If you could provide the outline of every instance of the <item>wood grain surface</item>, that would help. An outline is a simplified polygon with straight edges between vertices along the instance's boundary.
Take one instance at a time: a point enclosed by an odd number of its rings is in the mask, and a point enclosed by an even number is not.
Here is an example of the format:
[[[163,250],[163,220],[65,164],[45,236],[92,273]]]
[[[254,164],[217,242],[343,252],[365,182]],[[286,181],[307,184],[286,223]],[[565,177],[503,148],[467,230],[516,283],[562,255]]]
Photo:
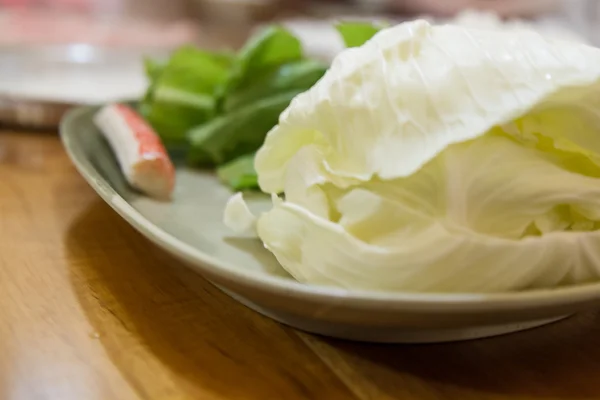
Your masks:
[[[551,326],[505,337],[454,344],[409,346],[357,344],[312,336],[283,326],[245,308],[145,240],[103,203],[71,166],[55,133],[0,132],[0,400],[32,400],[227,399],[445,399],[468,400],[525,399],[552,400],[600,399],[600,313],[583,314]]]
[[[1,132],[0,143],[0,399],[167,399],[558,399],[600,399],[600,322],[598,314],[581,315],[548,327],[499,338],[448,345],[406,346],[356,344],[311,336],[280,325],[245,308],[145,240],[98,198],[71,166],[55,134]]]

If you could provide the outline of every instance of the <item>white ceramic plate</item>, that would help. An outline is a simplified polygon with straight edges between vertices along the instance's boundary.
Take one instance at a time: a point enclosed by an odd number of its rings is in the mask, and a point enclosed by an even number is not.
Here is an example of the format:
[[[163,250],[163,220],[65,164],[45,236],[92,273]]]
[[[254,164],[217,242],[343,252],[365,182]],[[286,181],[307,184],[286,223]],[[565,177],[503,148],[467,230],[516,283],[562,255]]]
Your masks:
[[[439,294],[393,293],[366,291],[347,291],[339,289],[304,285],[292,280],[257,240],[234,237],[221,222],[224,205],[231,193],[219,183],[212,174],[183,168],[178,169],[176,192],[172,203],[163,203],[146,198],[129,189],[120,172],[112,152],[92,122],[93,108],[80,108],[70,112],[61,124],[61,134],[65,148],[79,172],[108,204],[135,228],[153,242],[180,259],[237,300],[265,315],[300,329],[325,335],[361,341],[390,342],[436,342],[471,339],[513,332],[546,324],[600,304],[600,283],[559,289],[497,294]],[[269,205],[265,197],[258,195],[251,199],[251,206],[257,209]]]
[[[83,44],[23,46],[0,46],[0,123],[15,126],[25,126],[35,128],[56,128],[65,111],[76,105],[93,105],[118,100],[139,98],[148,86],[140,58],[144,56],[164,58],[168,52],[166,50],[152,49],[107,48]]]

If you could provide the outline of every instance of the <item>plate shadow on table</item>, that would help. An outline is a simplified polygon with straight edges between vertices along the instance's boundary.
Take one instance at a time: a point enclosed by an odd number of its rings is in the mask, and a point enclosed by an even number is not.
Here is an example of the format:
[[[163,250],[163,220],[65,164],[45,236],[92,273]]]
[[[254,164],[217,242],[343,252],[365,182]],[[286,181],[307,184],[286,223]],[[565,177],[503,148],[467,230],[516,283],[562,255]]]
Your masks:
[[[411,393],[414,398],[477,399],[560,399],[579,400],[600,398],[600,387],[591,377],[600,376],[600,317],[598,313],[583,314],[545,327],[497,338],[443,345],[373,345],[348,342],[302,334],[296,335],[292,330],[259,315],[229,298],[197,274],[157,248],[137,233],[99,199],[73,223],[66,237],[66,248],[72,282],[81,304],[113,363],[137,390],[152,396],[184,392],[194,399],[205,393],[218,393],[224,398],[268,398],[283,393],[295,393],[297,398],[337,398],[346,390],[341,381],[358,393],[364,388],[376,398],[398,398]],[[318,357],[309,351],[298,337],[303,338]]]
[[[183,393],[191,398],[228,398],[261,399],[280,398],[283,393],[286,399],[349,398],[348,390],[316,355],[310,352],[300,338],[290,329],[259,315],[231,299],[197,274],[146,240],[103,203],[99,200],[74,221],[66,236],[66,257],[70,267],[71,281],[80,303],[112,362],[143,398],[164,398]]]
[[[344,380],[367,388],[373,398],[396,398],[398,393],[411,393],[411,398],[477,400],[496,399],[579,400],[600,398],[600,386],[594,377],[600,377],[600,313],[592,312],[579,315],[542,327],[492,338],[446,344],[402,345],[367,344],[303,335],[310,347],[331,365],[340,365],[342,373],[347,375]]]

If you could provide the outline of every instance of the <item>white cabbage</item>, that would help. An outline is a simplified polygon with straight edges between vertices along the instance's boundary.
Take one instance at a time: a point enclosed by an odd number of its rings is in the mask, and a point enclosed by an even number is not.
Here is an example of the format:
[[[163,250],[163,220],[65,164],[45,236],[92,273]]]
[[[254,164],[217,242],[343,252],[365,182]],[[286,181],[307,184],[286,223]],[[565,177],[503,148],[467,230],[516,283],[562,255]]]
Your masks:
[[[301,282],[339,286],[350,289],[456,292],[495,292],[587,282],[600,277],[600,50],[581,44],[550,40],[530,31],[481,30],[449,25],[435,27],[422,20],[384,30],[363,46],[340,53],[324,78],[307,92],[298,96],[284,113],[258,153],[255,164],[262,190],[274,196],[273,209],[257,217],[255,232],[288,272]]]

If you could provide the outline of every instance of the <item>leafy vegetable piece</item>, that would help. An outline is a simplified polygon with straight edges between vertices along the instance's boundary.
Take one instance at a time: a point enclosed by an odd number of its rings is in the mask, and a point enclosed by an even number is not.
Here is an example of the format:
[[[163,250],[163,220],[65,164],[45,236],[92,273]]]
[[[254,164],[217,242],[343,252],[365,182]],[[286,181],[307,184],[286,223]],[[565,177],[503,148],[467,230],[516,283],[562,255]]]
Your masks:
[[[240,157],[218,168],[217,173],[219,179],[230,187],[236,190],[256,189],[258,185],[257,176],[254,167],[254,154],[248,154]]]
[[[268,70],[290,62],[299,61],[303,58],[303,50],[300,42],[295,36],[285,29],[277,26],[272,26],[260,31],[249,40],[239,53],[232,68],[225,90],[225,95],[233,92],[253,81],[256,75],[260,75],[263,71]]]
[[[151,85],[157,82],[160,76],[164,70],[166,66],[166,62],[163,62],[159,60],[148,58],[144,58],[144,68],[146,75],[150,81]]]
[[[189,158],[193,163],[208,166],[221,165],[247,154],[254,153],[262,143],[267,133],[277,122],[280,113],[285,110],[295,95],[310,88],[325,74],[327,67],[315,61],[304,59],[300,41],[288,31],[278,26],[272,26],[254,35],[237,55],[212,53],[185,46],[175,52],[166,63],[150,59],[145,60],[146,73],[150,81],[150,85],[138,109],[161,136],[167,147],[180,153],[182,149],[189,148]],[[238,177],[234,176],[247,167],[248,159],[242,158],[223,167],[220,173],[226,181],[237,187],[256,187],[256,178],[253,172]]]
[[[295,95],[310,88],[323,76],[327,68],[319,62],[304,59],[300,41],[286,30],[279,27],[270,27],[252,38],[240,53],[223,93],[221,112],[224,114],[204,126],[200,127],[191,134],[192,142],[192,160],[197,163],[208,163],[219,164],[246,153],[254,152],[262,143],[266,134],[277,122],[279,114],[284,110]],[[241,120],[234,123],[235,117]]]
[[[344,22],[336,25],[336,29],[340,34],[347,48],[358,47],[363,45],[382,29],[371,23],[361,22]]]
[[[224,217],[224,224],[235,232],[239,234],[249,235],[252,236],[256,229],[256,218],[244,200],[242,193],[238,193],[229,199],[226,205],[226,213]]]
[[[141,100],[138,105],[138,111],[141,115],[145,117],[151,110],[151,105],[153,97],[156,84],[160,76],[164,70],[166,63],[161,61],[149,58],[144,58],[144,68],[146,76],[149,82],[149,84],[145,94]]]
[[[194,163],[203,163],[210,162],[217,165],[230,161],[242,155],[254,152],[262,143],[268,131],[277,124],[280,115],[287,107],[293,98],[297,95],[299,91],[292,91],[263,99],[226,115],[218,117],[203,125],[191,130],[188,137],[191,145],[190,154],[190,161]]]
[[[216,104],[215,93],[218,87],[225,83],[231,63],[231,56],[207,52],[190,47],[182,47],[174,53],[166,65],[162,68],[151,62],[146,64],[149,77],[153,82],[150,87],[141,111],[165,141],[176,141],[185,139],[185,133],[191,128],[205,122],[216,114]]]
[[[600,203],[595,200],[600,194],[600,179],[587,177],[564,170],[542,152],[524,147],[507,137],[493,134],[473,141],[452,146],[414,175],[389,181],[374,180],[346,189],[305,183],[319,181],[323,178],[311,164],[298,164],[287,175],[295,182],[287,182],[294,190],[286,191],[286,202],[275,202],[275,209],[258,220],[258,234],[292,275],[315,284],[341,285],[347,288],[387,290],[492,292],[550,286],[600,278],[595,265],[600,249],[591,246],[599,242]],[[336,214],[335,224],[322,210]],[[297,168],[302,166],[304,176],[301,180]]]
[[[139,111],[161,137],[163,142],[167,148],[189,146],[187,142],[186,132],[192,127],[203,123],[209,118],[209,114],[207,110],[199,110],[193,107],[180,104],[173,104],[165,103],[152,102],[140,104]]]
[[[256,75],[253,80],[227,96],[224,102],[224,108],[226,112],[234,110],[247,105],[264,98],[293,90],[307,90],[311,87],[325,74],[327,67],[319,62],[311,60],[300,60],[279,65],[265,69]]]
[[[283,194],[285,200],[275,197],[273,209],[257,218],[256,233],[289,273],[303,282],[355,289],[444,292],[504,292],[600,280],[600,112],[600,49],[568,42],[547,40],[534,32],[481,30],[450,26],[433,26],[421,20],[385,30],[360,48],[341,54],[323,79],[306,92],[296,97],[256,154],[255,165],[261,189],[273,195]]]

